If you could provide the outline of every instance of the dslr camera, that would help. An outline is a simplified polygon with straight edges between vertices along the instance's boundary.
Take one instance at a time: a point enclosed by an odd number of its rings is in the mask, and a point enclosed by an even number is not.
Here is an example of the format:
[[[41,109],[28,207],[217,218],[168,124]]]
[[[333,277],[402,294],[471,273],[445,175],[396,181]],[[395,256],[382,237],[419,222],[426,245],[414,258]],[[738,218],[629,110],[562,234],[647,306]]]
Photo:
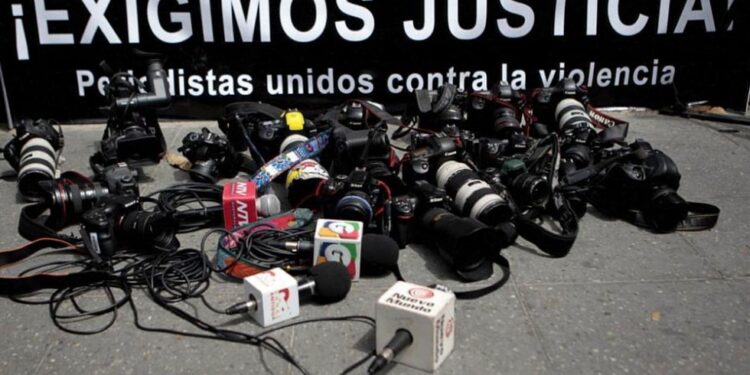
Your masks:
[[[685,219],[688,213],[688,204],[677,192],[681,180],[681,176],[676,165],[672,159],[661,151],[653,149],[649,143],[643,140],[637,140],[627,148],[627,156],[620,162],[616,163],[603,172],[601,180],[593,186],[589,193],[590,202],[601,211],[608,214],[621,217],[634,215],[640,213],[647,224],[661,232],[673,231],[681,221]]]
[[[404,180],[410,184],[420,180],[425,180],[435,184],[435,175],[437,167],[445,161],[450,160],[456,160],[460,159],[461,151],[458,144],[461,143],[454,137],[414,132],[411,135],[411,141],[407,152],[403,157],[401,162]]]
[[[441,131],[446,127],[453,127],[462,128],[467,119],[467,112],[464,110],[468,96],[464,91],[453,84],[447,83],[435,90],[415,90],[416,108],[416,115],[418,118],[420,127],[437,131]]]
[[[223,117],[219,119],[219,126],[235,150],[241,152],[248,149],[256,162],[263,163],[277,156],[283,141],[289,136],[295,134],[303,135],[308,137],[316,133],[316,128],[313,122],[306,119],[301,112],[294,110],[285,111],[269,104],[252,102],[237,102],[225,107]]]
[[[363,222],[364,227],[381,233],[383,229],[382,222],[378,222],[377,217],[383,218],[382,212],[378,213],[378,208],[383,208],[387,199],[383,190],[378,181],[373,178],[365,169],[356,169],[348,175],[338,175],[326,181],[322,188],[322,194],[325,217]]]
[[[84,213],[81,218],[82,227],[81,232],[84,244],[95,258],[106,259],[114,255],[117,251],[126,249],[135,250],[150,250],[154,249],[167,250],[176,250],[180,245],[175,235],[177,231],[177,223],[169,214],[159,211],[151,212],[143,210],[137,197],[112,195],[108,195],[100,199],[96,205]]]
[[[507,139],[512,135],[522,133],[521,119],[526,100],[523,94],[515,90],[506,82],[500,82],[490,91],[480,91],[469,93],[468,119],[470,128],[483,135],[490,135],[502,139]],[[491,124],[491,128],[487,130],[488,124]]]
[[[233,178],[241,171],[252,173],[257,169],[251,160],[247,159],[243,154],[236,152],[227,138],[212,132],[204,127],[200,133],[190,132],[182,139],[182,146],[178,149],[192,164],[189,174],[193,181],[208,183],[214,183],[221,178]]]
[[[139,190],[137,182],[137,173],[122,162],[105,168],[97,183],[75,172],[64,172],[60,179],[41,183],[44,194],[45,205],[50,209],[50,215],[46,222],[53,229],[60,229],[79,222],[82,214],[96,205],[101,199],[110,194],[134,197],[139,197]]]

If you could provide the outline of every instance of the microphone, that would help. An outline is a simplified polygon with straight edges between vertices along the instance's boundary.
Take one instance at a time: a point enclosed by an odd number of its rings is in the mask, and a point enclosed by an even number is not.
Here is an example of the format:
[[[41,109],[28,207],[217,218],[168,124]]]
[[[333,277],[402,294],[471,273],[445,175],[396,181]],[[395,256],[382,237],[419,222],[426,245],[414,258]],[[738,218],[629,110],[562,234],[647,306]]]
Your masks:
[[[367,370],[371,374],[378,372],[394,360],[400,363],[429,372],[436,370],[451,353],[455,342],[455,295],[449,292],[400,281],[395,284],[378,299],[376,306],[376,342],[378,354]]]
[[[364,234],[362,241],[361,268],[361,274],[365,276],[382,276],[392,272],[396,273],[397,278],[401,276],[398,267],[399,247],[395,240],[389,236],[378,234]]]
[[[398,266],[399,249],[398,245],[391,237],[380,234],[366,234],[362,237],[361,248],[360,274],[364,276],[382,276],[392,272],[396,274],[397,278],[401,278]],[[315,242],[307,240],[299,240],[295,241],[269,241],[270,245],[303,254],[312,252],[315,247]],[[334,261],[340,263],[347,258],[333,248],[330,255],[339,257],[334,259],[325,259],[328,261]]]
[[[332,303],[337,302],[345,298],[351,287],[351,281],[347,270],[342,264],[330,262],[313,267],[306,278],[299,281],[280,268],[276,268],[247,277],[243,281],[245,288],[245,295],[249,296],[248,301],[226,308],[225,313],[229,315],[247,313],[263,327],[267,327],[299,316],[300,293],[311,295],[314,300],[323,303]]]
[[[269,193],[256,198],[256,207],[257,215],[263,217],[268,217],[276,215],[281,212],[281,203],[279,199],[275,194]]]
[[[351,289],[351,281],[348,270],[342,264],[335,262],[327,262],[315,266],[310,269],[308,278],[299,286],[299,291],[309,291],[315,300],[326,303],[334,303],[343,300]]]

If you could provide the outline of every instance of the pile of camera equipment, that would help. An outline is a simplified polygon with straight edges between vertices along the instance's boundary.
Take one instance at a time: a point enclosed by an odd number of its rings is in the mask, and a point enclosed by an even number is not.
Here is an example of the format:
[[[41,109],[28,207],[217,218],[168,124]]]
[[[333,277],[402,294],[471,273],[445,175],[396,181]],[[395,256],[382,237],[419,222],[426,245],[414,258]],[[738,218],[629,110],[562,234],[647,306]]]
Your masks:
[[[501,253],[521,237],[552,257],[565,257],[574,246],[580,218],[590,209],[657,232],[710,229],[720,214],[715,206],[687,201],[677,193],[682,178],[673,160],[644,140],[626,141],[628,124],[597,111],[589,102],[586,89],[566,80],[526,95],[500,82],[491,91],[467,93],[448,83],[434,91],[418,90],[407,111],[396,117],[371,101],[349,100],[314,117],[262,103],[241,102],[228,105],[217,124],[223,134],[206,129],[186,135],[179,150],[189,162],[184,167],[192,183],[182,183],[142,196],[137,183],[147,177],[142,167],[159,163],[167,151],[155,111],[171,102],[162,62],[148,55],[146,84],[126,72],[113,73],[108,89],[108,122],[96,154],[90,158],[93,178],[73,171],[59,173],[63,143],[63,129],[50,120],[25,120],[17,123],[15,136],[3,149],[5,160],[16,170],[19,193],[31,203],[21,210],[18,233],[30,242],[0,254],[0,266],[19,265],[41,250],[72,254],[74,260],[35,265],[13,276],[0,277],[0,293],[20,303],[48,305],[55,325],[66,332],[90,334],[104,331],[115,322],[119,307],[130,306],[138,329],[256,345],[284,359],[304,374],[308,371],[269,333],[289,326],[324,321],[354,321],[374,326],[374,319],[364,315],[294,321],[268,331],[251,334],[214,326],[180,308],[178,303],[197,298],[218,314],[233,313],[239,306],[216,308],[205,297],[215,274],[236,277],[279,267],[293,275],[315,279],[310,245],[317,217],[361,221],[368,236],[362,250],[362,275],[393,274],[402,281],[397,252],[413,242],[435,251],[454,269],[459,279],[468,282],[491,279],[496,268],[504,272],[491,286],[454,293],[458,299],[478,298],[504,285],[511,267]],[[221,179],[239,178],[255,182],[259,198],[259,221],[240,228],[224,229]],[[139,320],[132,290],[143,289],[153,302],[197,328],[199,333],[149,327]],[[186,248],[178,239],[178,234],[206,229],[202,242]],[[105,295],[110,304],[86,309],[80,298],[92,293]],[[348,286],[322,302],[334,302],[350,291]],[[344,371],[351,371],[372,357],[372,353]]]

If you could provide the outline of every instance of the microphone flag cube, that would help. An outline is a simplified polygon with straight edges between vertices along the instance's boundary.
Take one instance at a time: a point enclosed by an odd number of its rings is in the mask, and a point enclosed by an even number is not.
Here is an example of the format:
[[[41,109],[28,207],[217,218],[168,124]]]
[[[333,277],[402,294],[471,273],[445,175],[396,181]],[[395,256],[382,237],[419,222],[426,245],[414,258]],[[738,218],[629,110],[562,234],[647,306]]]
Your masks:
[[[403,329],[412,334],[413,343],[393,359],[399,363],[429,372],[436,370],[453,350],[455,339],[455,294],[410,283],[399,281],[380,297],[376,304],[376,343],[377,351],[381,352],[398,330]]]
[[[265,327],[297,317],[299,314],[299,298],[298,283],[296,279],[284,271],[279,267],[250,276],[246,277],[243,281],[245,289],[245,294],[250,300],[254,300],[257,304],[257,308],[249,310],[248,314],[262,326]]]
[[[328,219],[319,219],[317,222],[314,239],[314,254],[313,264],[315,265],[326,262],[340,262],[346,267],[353,281],[359,280],[360,274],[361,247],[363,232],[363,223],[358,221],[352,221]]]

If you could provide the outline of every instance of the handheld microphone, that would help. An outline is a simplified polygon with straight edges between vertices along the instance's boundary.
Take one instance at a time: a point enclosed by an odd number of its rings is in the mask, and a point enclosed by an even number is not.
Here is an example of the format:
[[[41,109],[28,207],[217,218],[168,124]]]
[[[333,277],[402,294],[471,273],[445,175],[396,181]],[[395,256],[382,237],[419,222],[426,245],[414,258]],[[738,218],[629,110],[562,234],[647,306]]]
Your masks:
[[[366,276],[382,276],[394,272],[399,279],[400,273],[398,267],[399,248],[397,243],[390,237],[382,234],[366,234],[362,237],[361,248],[361,275]],[[302,254],[312,253],[315,243],[312,241],[302,239],[294,241],[269,241],[270,245],[282,248]],[[332,259],[340,263],[346,256],[338,249],[334,249],[330,251]]]
[[[395,240],[388,236],[380,234],[364,234],[362,241],[361,268],[361,274],[365,276],[382,276],[392,272],[396,273],[397,278],[401,276],[398,267],[399,247]]]
[[[452,293],[399,281],[380,297],[376,305],[376,342],[378,354],[368,369],[369,374],[375,373],[394,361],[429,372],[436,370],[453,350],[455,339],[455,295]]]
[[[267,217],[276,215],[281,212],[281,204],[279,198],[275,195],[271,193],[259,196],[256,185],[252,182],[234,182],[224,185],[222,196],[222,204],[224,215],[225,229],[230,230],[257,221],[259,217]]]
[[[257,198],[255,203],[257,215],[261,217],[268,217],[272,216],[277,215],[281,212],[281,203],[279,199],[275,194],[270,193],[261,196]]]
[[[337,302],[345,298],[351,287],[351,282],[348,272],[344,266],[338,263],[329,262],[313,267],[306,278],[299,281],[280,268],[276,268],[247,277],[243,280],[245,288],[245,295],[249,296],[248,301],[229,307],[224,313],[232,315],[246,312],[262,326],[266,327],[297,317],[299,312],[300,293],[311,295],[314,300],[324,303],[332,303]]]

